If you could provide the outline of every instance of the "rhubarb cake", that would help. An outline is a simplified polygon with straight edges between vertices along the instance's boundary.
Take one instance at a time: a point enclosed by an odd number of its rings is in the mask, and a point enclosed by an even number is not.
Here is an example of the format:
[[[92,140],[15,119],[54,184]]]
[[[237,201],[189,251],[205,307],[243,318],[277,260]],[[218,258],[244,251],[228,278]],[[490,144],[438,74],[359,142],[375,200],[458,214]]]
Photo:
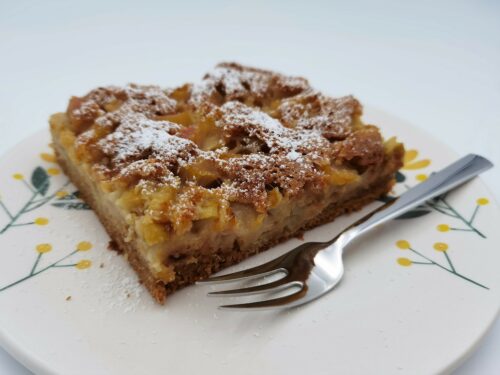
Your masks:
[[[131,84],[124,87],[100,87],[81,97],[71,97],[66,112],[51,115],[50,126],[58,162],[95,212],[111,237],[156,301],[162,304],[170,293],[311,228],[330,221],[339,215],[358,209],[389,191],[394,182],[395,172],[402,166],[403,146],[393,138],[385,140],[376,126],[363,123],[361,104],[351,96],[332,98],[313,89],[306,79],[248,67],[233,63],[221,63],[197,83],[171,88]]]

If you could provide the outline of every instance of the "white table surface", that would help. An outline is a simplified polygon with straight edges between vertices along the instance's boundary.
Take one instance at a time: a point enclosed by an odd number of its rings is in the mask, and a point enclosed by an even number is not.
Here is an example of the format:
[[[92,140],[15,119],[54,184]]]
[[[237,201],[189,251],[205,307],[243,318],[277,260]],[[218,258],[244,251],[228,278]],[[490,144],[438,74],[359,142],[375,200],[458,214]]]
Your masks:
[[[230,60],[305,76],[318,88],[335,95],[354,93],[363,103],[389,112],[411,121],[461,154],[468,152],[482,153],[500,167],[500,2],[494,0],[472,1],[323,1],[198,1],[188,2],[116,1],[52,2],[11,0],[0,2],[0,149],[2,153],[36,130],[45,126],[50,113],[64,109],[70,94],[79,95],[98,85],[132,82],[157,83],[168,86],[198,78],[217,62]],[[500,374],[500,323],[498,320],[476,352],[455,374]],[[0,348],[0,374],[31,374]],[[482,177],[500,201],[500,174],[498,167]]]

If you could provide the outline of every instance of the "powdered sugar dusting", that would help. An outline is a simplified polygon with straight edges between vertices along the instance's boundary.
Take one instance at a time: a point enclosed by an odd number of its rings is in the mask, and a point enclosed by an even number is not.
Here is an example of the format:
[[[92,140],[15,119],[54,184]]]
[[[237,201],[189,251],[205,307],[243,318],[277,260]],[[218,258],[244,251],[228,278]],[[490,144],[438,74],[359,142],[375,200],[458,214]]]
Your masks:
[[[120,124],[115,131],[99,141],[98,145],[106,155],[111,157],[118,162],[122,162],[141,154],[147,151],[159,157],[176,157],[180,150],[187,148],[192,142],[188,140],[171,135],[181,128],[179,125],[165,121],[157,121],[149,119],[142,114],[134,113],[123,117]]]
[[[302,156],[301,154],[294,150],[293,150],[289,152],[287,152],[289,153],[285,156],[289,159],[293,161],[295,161],[299,160]]]
[[[77,143],[94,158],[95,168],[103,178],[114,179],[131,186],[138,186],[143,197],[158,183],[168,185],[180,191],[176,195],[176,205],[191,215],[195,213],[196,190],[205,189],[204,194],[218,194],[233,202],[246,203],[264,207],[269,189],[279,188],[280,192],[291,196],[300,193],[306,184],[320,188],[325,176],[323,167],[334,162],[340,166],[344,159],[362,166],[379,162],[383,153],[382,141],[377,131],[355,128],[353,118],[362,111],[359,103],[351,97],[335,99],[324,96],[311,88],[305,78],[289,77],[269,71],[251,68],[231,63],[220,64],[198,84],[167,90],[154,86],[130,85],[124,88],[110,87],[95,90],[85,97],[76,99],[68,111],[77,136]],[[180,122],[176,124],[165,119]]]
[[[291,77],[278,74],[274,72],[251,68],[243,67],[240,65],[232,63],[223,63],[216,66],[212,71],[207,74],[201,82],[192,86],[190,102],[193,106],[198,106],[205,102],[217,102],[220,97],[224,97],[224,101],[238,100],[243,98],[250,99],[251,102],[260,103],[263,99],[275,96],[281,96],[286,97],[308,89],[309,86],[306,80],[300,77]]]
[[[99,140],[96,146],[109,160],[111,168],[118,170],[120,177],[130,177],[134,179],[139,179],[157,176],[159,181],[173,185],[178,185],[178,179],[171,169],[175,169],[194,160],[200,150],[192,141],[175,135],[181,127],[173,122],[152,120],[139,113],[129,113],[122,116],[120,125],[113,132]]]
[[[301,129],[314,130],[319,131],[325,138],[339,140],[344,139],[353,133],[352,120],[356,114],[361,114],[361,107],[357,100],[351,96],[336,98],[327,97],[311,89],[310,91],[302,93],[292,98],[282,101],[279,106],[277,111],[281,120],[286,126]]]
[[[271,153],[276,153],[285,154],[291,160],[298,161],[303,154],[311,154],[308,156],[318,156],[323,150],[331,148],[329,143],[317,130],[291,129],[284,127],[281,123],[264,112],[248,107],[238,102],[233,101],[224,104],[221,108],[222,117],[215,123],[220,127],[230,134],[239,133],[245,133],[250,137],[254,137],[265,143],[269,148]]]
[[[102,276],[103,280],[100,286],[100,293],[98,294],[100,306],[102,312],[108,312],[117,309],[126,313],[131,313],[135,311],[144,304],[141,301],[145,289],[140,283],[137,277],[128,266],[124,262],[120,260],[121,256],[108,252],[102,258],[102,269],[106,274]]]

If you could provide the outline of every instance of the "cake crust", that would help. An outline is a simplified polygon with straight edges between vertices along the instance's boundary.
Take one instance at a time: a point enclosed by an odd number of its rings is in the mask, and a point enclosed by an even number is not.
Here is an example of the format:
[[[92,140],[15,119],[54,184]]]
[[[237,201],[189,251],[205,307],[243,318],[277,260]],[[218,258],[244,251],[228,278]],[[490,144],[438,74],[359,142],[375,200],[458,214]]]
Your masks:
[[[54,115],[50,121],[57,159],[63,169],[96,213],[106,230],[156,301],[163,304],[168,294],[316,226],[329,222],[341,214],[357,210],[390,190],[394,182],[394,173],[401,167],[404,150],[395,140],[384,141],[377,127],[361,123],[361,105],[354,97],[330,98],[317,92],[302,78],[284,76],[273,72],[227,63],[219,65],[198,84],[163,90],[156,86],[137,86],[98,88],[82,98],[71,98],[67,113]]]

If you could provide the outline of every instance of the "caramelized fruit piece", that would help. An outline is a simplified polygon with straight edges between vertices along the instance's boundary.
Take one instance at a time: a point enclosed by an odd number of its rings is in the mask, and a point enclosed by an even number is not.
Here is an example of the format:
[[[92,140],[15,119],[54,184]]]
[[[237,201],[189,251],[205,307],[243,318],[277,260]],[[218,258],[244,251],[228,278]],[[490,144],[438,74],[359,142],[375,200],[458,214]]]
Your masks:
[[[341,186],[357,181],[360,177],[355,170],[347,169],[332,168],[332,167],[328,165],[323,167],[323,169],[327,177],[327,181],[331,183],[332,185]]]
[[[188,126],[192,124],[193,122],[192,116],[190,112],[188,111],[185,111],[174,114],[159,116],[156,117],[156,120],[160,120],[173,122],[183,126]]]
[[[168,238],[168,233],[164,225],[154,222],[150,216],[142,216],[138,221],[138,230],[141,235],[145,241],[149,245],[154,245],[166,241]]]
[[[269,208],[273,208],[277,206],[281,201],[283,197],[279,190],[280,189],[276,187],[268,193],[267,203]]]

